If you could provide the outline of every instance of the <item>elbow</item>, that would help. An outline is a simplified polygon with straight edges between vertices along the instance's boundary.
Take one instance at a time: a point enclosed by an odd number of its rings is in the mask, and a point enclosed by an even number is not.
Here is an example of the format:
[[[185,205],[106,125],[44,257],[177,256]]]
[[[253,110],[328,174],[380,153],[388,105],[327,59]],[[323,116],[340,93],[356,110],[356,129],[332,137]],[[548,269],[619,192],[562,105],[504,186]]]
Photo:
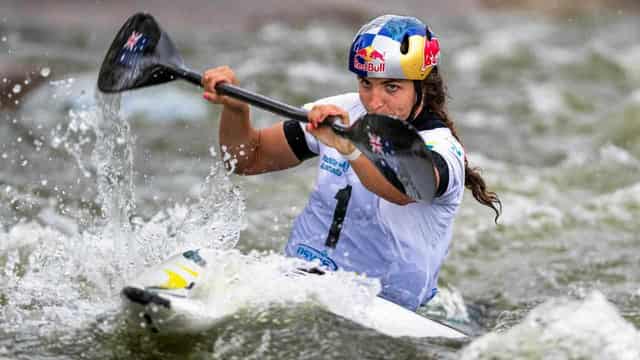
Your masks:
[[[401,196],[395,197],[386,198],[384,199],[392,203],[400,206],[404,206],[415,202],[416,201],[412,199],[404,194],[401,194]]]
[[[256,161],[249,161],[251,160],[246,158],[239,161],[236,157],[232,157],[234,158],[224,161],[225,167],[229,173],[231,173],[242,176],[247,176],[263,174],[269,171],[263,167],[257,164]]]
[[[259,172],[243,163],[239,161],[234,157],[234,158],[224,161],[224,165],[227,172],[242,176],[247,176],[252,175],[259,174]]]
[[[243,149],[236,149],[225,146],[221,146],[222,159],[227,172],[242,176],[258,174],[259,172],[255,165],[256,161],[255,156],[255,151],[247,151]]]
[[[396,205],[402,206],[410,204],[416,202],[414,200],[399,190],[392,186],[380,188],[363,183],[364,187],[371,192],[377,195],[383,199]]]

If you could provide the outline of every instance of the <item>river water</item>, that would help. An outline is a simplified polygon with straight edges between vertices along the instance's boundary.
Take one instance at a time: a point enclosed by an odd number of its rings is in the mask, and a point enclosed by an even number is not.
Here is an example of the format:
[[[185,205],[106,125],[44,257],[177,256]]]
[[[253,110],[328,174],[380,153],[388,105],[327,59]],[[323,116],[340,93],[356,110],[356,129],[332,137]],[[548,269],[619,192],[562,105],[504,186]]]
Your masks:
[[[343,283],[322,283],[298,289],[279,285],[274,269],[290,266],[281,254],[294,218],[303,208],[315,177],[315,160],[276,174],[247,177],[230,176],[222,166],[217,142],[218,108],[203,101],[197,88],[178,82],[115,96],[102,96],[94,91],[98,68],[114,33],[85,32],[70,36],[47,28],[4,20],[0,26],[2,58],[39,64],[27,82],[41,80],[42,85],[26,94],[27,83],[14,84],[2,103],[19,101],[17,112],[3,111],[0,126],[0,358],[117,358],[322,359],[326,358],[411,359],[640,359],[640,114],[640,23],[637,16],[621,14],[560,18],[478,13],[467,17],[442,17],[430,21],[443,46],[442,67],[450,89],[450,108],[472,163],[501,198],[505,212],[496,226],[491,210],[477,204],[468,191],[457,218],[451,250],[440,276],[440,294],[418,313],[447,322],[474,335],[466,341],[390,337],[327,312],[333,305],[347,310],[368,301],[373,294]],[[346,50],[356,27],[315,22],[293,26],[273,22],[253,32],[226,34],[165,28],[194,70],[229,63],[240,76],[241,86],[296,105],[321,97],[354,90],[357,82],[345,68]],[[207,333],[189,337],[152,335],[122,319],[119,290],[141,270],[183,249],[212,247],[227,253],[213,281],[235,280],[234,292],[222,294],[236,306],[224,312],[210,309],[221,321]],[[255,124],[264,127],[278,120],[273,115],[254,109]]]

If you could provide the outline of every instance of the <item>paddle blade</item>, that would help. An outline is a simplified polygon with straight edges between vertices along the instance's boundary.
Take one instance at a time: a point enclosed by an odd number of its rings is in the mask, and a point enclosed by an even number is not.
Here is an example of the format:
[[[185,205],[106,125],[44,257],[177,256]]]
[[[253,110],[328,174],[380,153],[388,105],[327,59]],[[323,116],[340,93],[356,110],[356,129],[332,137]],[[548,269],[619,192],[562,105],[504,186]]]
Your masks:
[[[175,69],[180,69],[183,65],[183,61],[169,37],[159,26],[151,14],[137,13],[129,18],[118,32],[107,53],[101,66],[98,79],[98,87],[100,91],[107,93],[118,92],[167,82],[175,79]]]
[[[348,130],[348,137],[363,154],[374,163],[389,182],[412,199],[430,202],[435,195],[435,176],[432,157],[424,141],[413,126],[403,121],[386,116],[374,114],[367,114],[354,123]]]

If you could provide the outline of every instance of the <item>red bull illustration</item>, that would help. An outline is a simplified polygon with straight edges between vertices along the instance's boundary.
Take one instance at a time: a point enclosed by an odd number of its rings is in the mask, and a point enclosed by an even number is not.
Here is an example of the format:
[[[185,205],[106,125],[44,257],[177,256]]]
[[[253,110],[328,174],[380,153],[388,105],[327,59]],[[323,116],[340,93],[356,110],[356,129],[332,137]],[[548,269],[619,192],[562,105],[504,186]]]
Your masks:
[[[424,72],[428,67],[437,65],[439,56],[440,49],[439,40],[435,37],[425,43],[424,54],[424,59],[422,69]]]
[[[356,51],[355,56],[354,67],[359,70],[369,72],[385,72],[385,63],[384,54],[376,50],[372,46],[368,46],[368,47],[360,49]]]

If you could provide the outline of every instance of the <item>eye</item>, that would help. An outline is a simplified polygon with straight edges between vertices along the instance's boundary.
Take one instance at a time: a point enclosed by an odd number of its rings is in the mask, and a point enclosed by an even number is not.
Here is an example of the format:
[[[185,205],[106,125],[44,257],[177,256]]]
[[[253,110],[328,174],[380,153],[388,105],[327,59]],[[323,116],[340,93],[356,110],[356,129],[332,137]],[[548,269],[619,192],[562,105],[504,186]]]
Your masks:
[[[385,87],[387,91],[391,93],[396,92],[399,88],[400,87],[396,84],[392,83],[387,83],[389,84],[385,84]]]
[[[369,88],[371,86],[371,82],[365,78],[359,78],[360,85],[365,88]]]

